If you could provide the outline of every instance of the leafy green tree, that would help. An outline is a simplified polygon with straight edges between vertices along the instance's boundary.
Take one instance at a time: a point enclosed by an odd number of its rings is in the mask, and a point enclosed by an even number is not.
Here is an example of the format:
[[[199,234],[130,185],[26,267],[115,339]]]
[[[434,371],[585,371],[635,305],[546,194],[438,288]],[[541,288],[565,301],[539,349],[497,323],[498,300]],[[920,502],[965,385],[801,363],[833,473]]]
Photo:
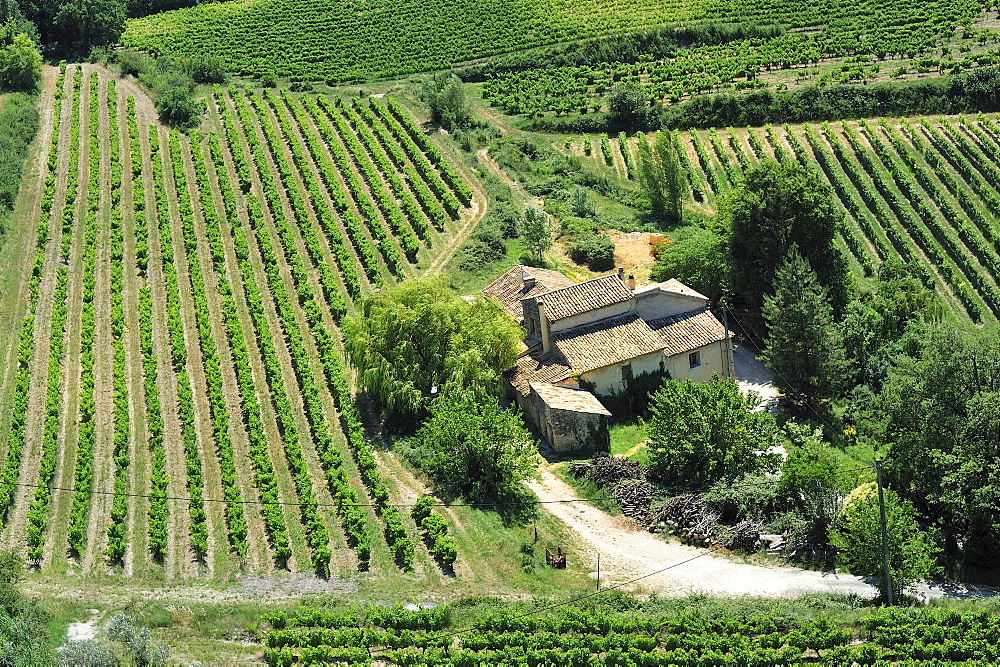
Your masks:
[[[461,80],[453,74],[441,73],[425,79],[422,89],[422,97],[430,108],[432,122],[450,131],[469,126],[472,121],[471,107]]]
[[[589,196],[587,188],[579,186],[570,191],[569,201],[574,216],[582,218],[588,218],[595,216],[595,207]]]
[[[87,53],[95,46],[102,46],[116,43],[124,28],[127,7],[125,0],[64,0],[58,7],[50,18],[57,32],[55,40],[63,50],[82,54]]]
[[[555,227],[547,213],[533,206],[526,206],[524,212],[520,233],[530,251],[538,263],[544,263],[544,254],[552,245],[553,241],[552,237]]]
[[[10,90],[33,91],[37,89],[41,81],[41,70],[42,58],[37,48],[27,34],[19,31],[18,25],[14,18],[9,18],[0,28],[0,89]]]
[[[847,302],[848,278],[846,262],[834,243],[836,233],[843,220],[843,213],[830,187],[812,172],[792,161],[766,161],[746,171],[744,184],[723,197],[719,205],[721,219],[728,232],[728,241],[731,299],[734,308],[747,314],[747,326],[762,335],[761,311],[765,294],[772,293],[777,265],[775,258],[784,258],[794,243],[816,273],[820,283],[828,289],[828,297],[836,316],[842,313]]]
[[[759,410],[760,398],[752,392],[744,394],[734,381],[713,376],[711,380],[704,382],[666,380],[651,399],[648,450],[650,476],[670,486],[697,488],[709,486],[719,480],[732,480],[747,474],[776,470],[778,456],[766,452],[776,442],[777,430],[773,416],[765,410]]]
[[[773,295],[764,296],[763,316],[770,333],[761,359],[793,390],[784,389],[786,398],[796,402],[815,403],[818,399],[832,398],[841,392],[847,372],[847,362],[842,339],[833,319],[833,311],[827,299],[827,289],[821,285],[805,258],[799,254],[797,246],[793,244],[775,274]]]
[[[982,330],[951,324],[911,326],[885,384],[870,406],[870,418],[863,421],[869,439],[889,447],[885,468],[888,481],[901,496],[914,504],[926,521],[939,524],[949,539],[945,546],[960,555],[966,563],[979,567],[996,567],[1000,559],[1000,425],[1000,333],[995,329]]]
[[[445,391],[456,388],[480,387],[490,390],[499,390],[500,373],[513,365],[523,333],[518,325],[494,303],[483,299],[468,303],[451,292],[444,277],[434,277],[407,281],[387,288],[361,301],[358,314],[345,318],[343,325],[346,352],[350,363],[357,368],[359,387],[374,398],[390,426],[406,429],[415,426],[435,398]]]
[[[849,303],[839,325],[844,341],[847,356],[852,362],[855,381],[866,384],[877,390],[885,380],[892,360],[898,352],[897,343],[903,336],[911,322],[939,323],[943,316],[943,307],[933,288],[933,280],[925,268],[914,262],[906,263],[891,257],[880,265],[874,287]]]
[[[437,492],[450,497],[463,497],[471,501],[482,501],[515,496],[522,482],[529,477],[536,464],[536,448],[519,415],[511,409],[501,409],[495,397],[479,388],[457,388],[447,391],[430,409],[430,416],[416,435],[421,443],[417,464],[432,479]]]
[[[189,128],[197,126],[201,114],[204,110],[203,104],[194,97],[193,90],[185,86],[168,87],[160,93],[156,101],[156,106],[160,120],[167,125],[180,128]]]
[[[614,125],[627,128],[635,126],[644,118],[644,113],[648,106],[648,101],[641,87],[635,84],[627,83],[620,83],[613,86],[608,98],[609,109]]]
[[[902,499],[890,489],[884,489],[884,498],[889,558],[889,569],[893,593],[897,599],[906,590],[912,590],[915,583],[933,577],[939,570],[935,560],[940,551],[927,531],[922,530],[917,521],[916,511],[910,503]],[[873,578],[879,590],[884,592],[886,588],[878,499],[874,482],[855,489],[848,498],[841,516],[841,525],[831,533],[831,542],[838,549],[841,560],[853,573]]]
[[[717,231],[709,228],[697,228],[690,234],[662,247],[651,271],[651,278],[659,282],[674,278],[709,298],[713,303],[718,303],[722,295],[726,291],[728,273],[725,268],[728,257],[725,237]]]
[[[685,177],[678,154],[681,149],[675,131],[660,131],[653,135],[652,141],[640,139],[638,143],[639,182],[650,203],[652,214],[672,225],[681,224],[683,216],[683,181]]]

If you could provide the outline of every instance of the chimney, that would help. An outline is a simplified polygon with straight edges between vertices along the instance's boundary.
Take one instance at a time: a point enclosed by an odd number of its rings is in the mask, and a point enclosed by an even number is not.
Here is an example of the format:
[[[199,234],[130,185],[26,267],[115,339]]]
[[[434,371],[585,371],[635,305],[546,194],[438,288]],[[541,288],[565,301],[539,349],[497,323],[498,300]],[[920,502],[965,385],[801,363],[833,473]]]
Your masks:
[[[545,311],[544,305],[541,301],[537,301],[539,317],[539,323],[540,327],[539,336],[541,340],[543,352],[546,353],[550,351],[552,346],[550,327]]]
[[[636,280],[634,275],[629,275],[627,281],[627,285],[630,291],[635,291],[636,285]]]
[[[624,267],[618,267],[617,269],[617,273],[618,277],[624,281]]]
[[[536,283],[536,278],[532,275],[524,271],[521,275],[522,282],[524,291],[530,290]]]

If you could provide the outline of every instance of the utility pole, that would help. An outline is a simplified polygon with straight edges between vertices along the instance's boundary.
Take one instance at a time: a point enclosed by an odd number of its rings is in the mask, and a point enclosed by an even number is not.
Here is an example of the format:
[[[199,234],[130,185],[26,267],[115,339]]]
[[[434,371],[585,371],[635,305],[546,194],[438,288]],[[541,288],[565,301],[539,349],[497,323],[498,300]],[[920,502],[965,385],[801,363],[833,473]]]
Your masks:
[[[884,576],[886,588],[885,593],[887,602],[890,606],[894,604],[893,598],[892,583],[889,562],[888,540],[882,478],[881,459],[875,459],[875,466],[877,478],[877,487],[880,516],[880,522],[883,556],[883,562]]]
[[[597,553],[597,568],[596,585],[596,589],[599,593],[600,587],[600,553]]]
[[[728,324],[728,311],[725,301],[722,301],[721,304],[725,337],[725,353],[726,357],[725,362],[725,367],[728,378],[733,378],[734,374],[732,366],[733,365],[732,346]]]

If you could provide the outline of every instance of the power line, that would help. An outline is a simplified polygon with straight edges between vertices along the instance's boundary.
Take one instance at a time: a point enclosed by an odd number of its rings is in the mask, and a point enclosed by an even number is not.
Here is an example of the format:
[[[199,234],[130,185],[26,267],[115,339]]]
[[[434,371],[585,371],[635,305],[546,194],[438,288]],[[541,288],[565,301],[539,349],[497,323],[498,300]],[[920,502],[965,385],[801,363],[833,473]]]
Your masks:
[[[804,395],[795,388],[779,370],[775,369],[769,369],[778,375],[784,383],[795,395],[804,404],[825,424],[830,428],[832,432],[838,431],[827,419],[814,408]],[[763,351],[756,345],[751,336],[732,310],[723,304],[723,308],[732,316],[743,333],[745,338],[756,350],[759,356]]]
[[[721,547],[713,547],[691,557],[624,582],[608,586],[598,591],[578,596],[562,602],[554,603],[507,618],[513,620],[526,617],[570,605],[599,596],[609,591],[617,590],[662,573],[719,551]],[[453,637],[475,631],[476,627],[469,627],[442,634],[441,637]],[[369,647],[369,652],[379,652],[391,648],[387,646]]]

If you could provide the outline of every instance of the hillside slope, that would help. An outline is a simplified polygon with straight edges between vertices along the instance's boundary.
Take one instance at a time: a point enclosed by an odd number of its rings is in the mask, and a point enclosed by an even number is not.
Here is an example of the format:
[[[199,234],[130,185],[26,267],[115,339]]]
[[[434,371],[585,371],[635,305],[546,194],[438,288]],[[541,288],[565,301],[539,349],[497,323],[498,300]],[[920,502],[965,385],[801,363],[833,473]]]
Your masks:
[[[457,62],[570,40],[613,34],[652,25],[701,21],[775,23],[791,28],[823,28],[816,36],[825,51],[838,52],[860,48],[879,53],[881,43],[920,49],[941,32],[948,32],[980,15],[980,3],[976,0],[913,2],[850,2],[846,0],[823,0],[805,5],[787,0],[768,2],[746,0],[550,0],[239,0],[232,2],[207,3],[129,21],[121,40],[124,45],[175,56],[214,53],[236,74],[256,76],[266,73],[335,82],[387,77],[444,68]]]

